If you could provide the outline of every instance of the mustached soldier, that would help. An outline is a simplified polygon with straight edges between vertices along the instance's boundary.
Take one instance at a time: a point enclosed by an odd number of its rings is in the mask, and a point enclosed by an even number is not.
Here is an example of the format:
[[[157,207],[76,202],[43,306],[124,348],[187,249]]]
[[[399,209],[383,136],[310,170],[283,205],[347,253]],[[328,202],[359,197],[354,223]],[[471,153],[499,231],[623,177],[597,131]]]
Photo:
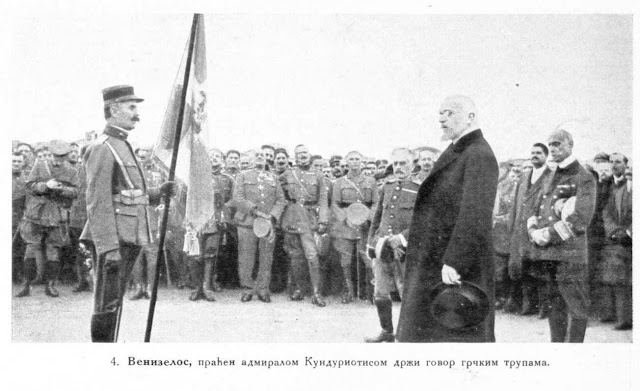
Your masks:
[[[347,304],[353,301],[354,291],[351,269],[353,251],[357,251],[361,262],[366,259],[366,247],[365,243],[368,232],[369,224],[373,217],[373,210],[369,211],[363,224],[353,225],[348,219],[347,209],[352,205],[358,203],[370,208],[378,203],[378,191],[375,180],[371,177],[365,176],[361,173],[361,166],[362,154],[356,151],[348,152],[346,157],[349,167],[348,174],[336,180],[333,185],[331,200],[331,208],[335,220],[331,228],[331,235],[334,247],[339,254],[345,282],[345,288],[342,298],[342,303]]]
[[[171,196],[175,195],[175,182],[166,182],[158,188],[152,189],[147,187],[142,170],[127,139],[129,133],[139,120],[137,104],[144,100],[134,95],[134,87],[123,85],[103,89],[104,112],[107,125],[102,135],[95,140],[86,153],[87,203],[87,221],[81,239],[93,242],[97,260],[93,315],[91,321],[91,334],[93,342],[116,342],[123,297],[134,263],[142,248],[152,242],[147,211],[147,205],[157,204],[162,195]]]
[[[369,256],[373,259],[374,289],[374,301],[382,330],[378,336],[364,339],[367,343],[390,342],[395,341],[392,314],[392,307],[391,292],[395,287],[402,295],[404,268],[404,258],[414,206],[421,180],[410,175],[413,169],[413,155],[407,148],[400,148],[393,151],[392,157],[394,176],[390,177],[382,187],[369,233],[368,248]]]
[[[282,216],[282,228],[285,232],[285,249],[292,260],[292,279],[295,289],[290,298],[295,301],[302,300],[304,296],[302,288],[304,275],[303,262],[307,260],[313,291],[312,304],[321,307],[326,305],[321,296],[319,261],[318,251],[314,237],[316,233],[321,234],[326,231],[328,220],[327,190],[322,174],[311,169],[311,156],[307,147],[299,144],[294,150],[298,166],[290,170],[285,171],[279,178],[285,194],[288,204]]]
[[[265,303],[271,302],[269,288],[275,238],[275,232],[273,228],[280,218],[286,202],[277,176],[265,170],[266,161],[262,151],[256,151],[252,161],[253,168],[239,173],[236,179],[232,202],[238,208],[233,220],[238,228],[239,275],[241,284],[244,291],[241,297],[241,302],[249,302],[256,293],[259,300]],[[252,274],[257,260],[258,268],[257,278],[253,279]]]

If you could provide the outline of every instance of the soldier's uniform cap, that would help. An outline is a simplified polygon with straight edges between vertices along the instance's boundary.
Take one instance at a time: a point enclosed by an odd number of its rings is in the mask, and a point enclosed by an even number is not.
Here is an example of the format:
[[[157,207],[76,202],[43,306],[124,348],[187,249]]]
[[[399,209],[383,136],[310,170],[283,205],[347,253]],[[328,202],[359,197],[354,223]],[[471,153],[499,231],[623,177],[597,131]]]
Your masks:
[[[71,148],[70,144],[65,141],[61,140],[52,140],[49,144],[49,151],[50,151],[52,155],[61,156],[67,155],[71,152]]]
[[[288,159],[289,157],[289,156],[286,150],[287,149],[281,148],[276,148],[274,152],[274,156],[280,154],[278,153],[283,153]]]
[[[602,161],[608,162],[610,157],[607,153],[603,152],[600,152],[595,155],[594,160],[596,162],[601,160]]]
[[[338,161],[342,160],[342,156],[338,155],[332,155],[330,159],[330,163],[337,161],[340,162]]]
[[[143,145],[134,149],[134,153],[136,153],[137,154],[140,150],[153,151],[153,146],[149,145]]]
[[[118,86],[109,87],[102,90],[104,105],[120,102],[129,101],[133,101],[142,102],[144,99],[137,97],[134,92],[134,87],[127,85],[116,85]]]
[[[271,231],[273,227],[270,221],[262,217],[255,217],[253,224],[253,232],[258,238],[262,238],[268,236]]]
[[[347,207],[346,212],[346,217],[349,222],[353,225],[358,226],[363,224],[367,221],[369,214],[369,209],[364,204],[360,203],[353,203]]]

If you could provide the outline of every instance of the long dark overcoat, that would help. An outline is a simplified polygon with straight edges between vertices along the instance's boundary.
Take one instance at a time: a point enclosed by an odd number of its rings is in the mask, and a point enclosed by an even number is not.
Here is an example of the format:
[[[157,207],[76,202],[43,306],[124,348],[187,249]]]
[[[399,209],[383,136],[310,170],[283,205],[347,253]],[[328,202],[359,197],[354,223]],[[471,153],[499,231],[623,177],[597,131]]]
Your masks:
[[[492,306],[489,314],[483,323],[469,330],[452,331],[438,324],[430,313],[429,293],[442,279],[441,272],[443,264],[453,267],[461,276],[462,280],[478,284],[487,294],[492,305],[494,301],[494,268],[492,234],[492,212],[496,195],[498,175],[498,166],[493,152],[479,129],[464,136],[448,147],[434,166],[430,174],[421,185],[417,197],[408,240],[404,291],[397,334],[398,342],[495,342],[494,323],[495,314]]]

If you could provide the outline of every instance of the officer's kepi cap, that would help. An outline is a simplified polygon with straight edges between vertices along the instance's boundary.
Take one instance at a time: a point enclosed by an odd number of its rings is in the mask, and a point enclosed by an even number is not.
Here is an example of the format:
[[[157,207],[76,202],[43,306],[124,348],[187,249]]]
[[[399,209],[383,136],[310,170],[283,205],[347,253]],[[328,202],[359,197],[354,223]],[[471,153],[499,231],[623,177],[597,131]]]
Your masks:
[[[59,156],[64,156],[70,153],[71,152],[71,148],[70,144],[65,141],[61,140],[52,140],[49,144],[49,151],[50,151],[52,155]]]
[[[599,162],[597,161],[609,162],[609,160],[610,156],[606,153],[604,152],[600,152],[596,154],[594,158],[594,161]]]
[[[104,105],[106,105],[119,102],[130,101],[142,102],[144,99],[137,97],[134,92],[134,87],[127,85],[116,85],[118,86],[109,87],[102,90]]]

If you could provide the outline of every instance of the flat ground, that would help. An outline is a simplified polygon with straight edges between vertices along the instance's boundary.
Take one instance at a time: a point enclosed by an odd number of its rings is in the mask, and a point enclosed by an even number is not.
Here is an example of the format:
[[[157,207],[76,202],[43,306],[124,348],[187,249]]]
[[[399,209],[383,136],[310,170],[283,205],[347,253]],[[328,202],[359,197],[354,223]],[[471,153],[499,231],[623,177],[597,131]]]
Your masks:
[[[217,294],[217,301],[212,303],[203,301],[193,302],[188,300],[188,290],[161,287],[159,291],[152,337],[152,342],[272,342],[284,343],[325,342],[353,343],[362,342],[363,337],[377,334],[379,327],[375,308],[366,302],[357,301],[347,305],[341,305],[339,297],[327,297],[327,308],[318,308],[311,305],[308,298],[302,302],[291,302],[285,294],[272,295],[272,303],[266,304],[255,299],[248,303],[240,303],[240,290],[227,290]],[[12,299],[12,342],[90,342],[89,323],[92,307],[92,293],[86,292],[75,294],[71,292],[72,287],[68,285],[59,286],[60,298],[52,299],[44,295],[44,285],[33,287],[31,297]],[[534,317],[524,317],[498,312],[496,316],[496,342],[544,343],[549,341],[548,322]],[[133,301],[125,300],[119,342],[143,342],[149,304],[149,300]],[[613,331],[611,325],[592,320],[588,327],[585,343],[617,343],[632,342],[632,331]],[[394,318],[397,324],[400,303],[394,303]],[[13,285],[13,296],[19,289],[19,285]]]

